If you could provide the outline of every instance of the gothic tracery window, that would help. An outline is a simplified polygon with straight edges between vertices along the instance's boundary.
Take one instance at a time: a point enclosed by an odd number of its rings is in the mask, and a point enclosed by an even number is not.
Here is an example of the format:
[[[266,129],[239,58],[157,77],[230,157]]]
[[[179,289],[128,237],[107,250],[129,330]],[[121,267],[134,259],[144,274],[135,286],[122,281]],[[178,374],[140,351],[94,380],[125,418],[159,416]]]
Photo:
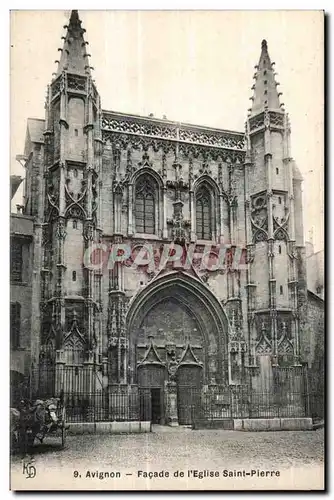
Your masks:
[[[140,178],[136,185],[135,198],[135,225],[137,233],[155,234],[155,219],[157,187],[153,179],[148,176]]]
[[[211,196],[210,192],[205,185],[199,188],[196,194],[196,233],[198,238],[201,239],[212,240],[212,215]]]

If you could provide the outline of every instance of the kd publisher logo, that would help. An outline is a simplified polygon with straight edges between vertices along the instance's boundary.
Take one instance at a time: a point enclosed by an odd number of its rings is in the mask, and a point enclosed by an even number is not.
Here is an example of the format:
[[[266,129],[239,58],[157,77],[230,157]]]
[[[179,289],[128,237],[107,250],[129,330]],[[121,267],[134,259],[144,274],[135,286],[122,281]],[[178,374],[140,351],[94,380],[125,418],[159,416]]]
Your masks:
[[[32,458],[30,461],[26,462],[24,460],[23,465],[23,469],[22,473],[25,474],[26,479],[30,479],[35,478],[36,474],[36,469],[34,465],[33,464],[34,460]]]

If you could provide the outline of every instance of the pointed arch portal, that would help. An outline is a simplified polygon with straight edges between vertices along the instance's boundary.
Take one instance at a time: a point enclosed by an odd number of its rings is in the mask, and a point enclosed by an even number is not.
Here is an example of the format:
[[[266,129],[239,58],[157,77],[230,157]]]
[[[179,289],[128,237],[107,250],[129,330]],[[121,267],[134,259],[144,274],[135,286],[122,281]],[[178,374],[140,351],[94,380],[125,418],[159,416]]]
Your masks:
[[[172,380],[179,386],[193,385],[198,387],[208,383],[228,384],[228,362],[227,357],[228,325],[226,316],[220,303],[207,287],[196,277],[181,271],[175,271],[157,277],[134,298],[127,315],[127,324],[129,343],[129,363],[132,376],[132,383],[137,383],[141,386],[164,390],[164,385]]]

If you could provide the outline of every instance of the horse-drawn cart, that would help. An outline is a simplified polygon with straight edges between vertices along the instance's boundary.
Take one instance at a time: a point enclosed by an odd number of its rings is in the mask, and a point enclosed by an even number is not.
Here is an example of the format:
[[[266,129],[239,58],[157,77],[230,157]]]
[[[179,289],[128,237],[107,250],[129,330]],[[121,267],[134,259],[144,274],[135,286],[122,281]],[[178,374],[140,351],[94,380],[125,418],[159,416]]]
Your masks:
[[[25,453],[32,447],[37,438],[41,444],[45,437],[50,434],[58,436],[61,440],[62,447],[65,447],[67,426],[66,421],[66,409],[64,404],[63,397],[58,398],[50,398],[46,400],[36,400],[33,404],[29,401],[25,400],[21,401],[17,408],[11,408],[10,415],[12,446],[13,450],[17,449]]]

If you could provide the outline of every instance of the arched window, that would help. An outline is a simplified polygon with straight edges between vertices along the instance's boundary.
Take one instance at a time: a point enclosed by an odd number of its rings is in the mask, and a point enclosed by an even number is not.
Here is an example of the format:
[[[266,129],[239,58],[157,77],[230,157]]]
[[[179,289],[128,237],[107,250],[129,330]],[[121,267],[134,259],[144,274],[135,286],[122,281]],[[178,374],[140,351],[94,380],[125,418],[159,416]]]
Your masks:
[[[137,233],[155,234],[155,221],[156,201],[157,187],[153,179],[148,176],[142,176],[136,184],[135,197],[135,225]]]
[[[212,217],[211,196],[210,192],[205,186],[201,186],[196,194],[196,233],[198,238],[201,239],[212,240]]]

